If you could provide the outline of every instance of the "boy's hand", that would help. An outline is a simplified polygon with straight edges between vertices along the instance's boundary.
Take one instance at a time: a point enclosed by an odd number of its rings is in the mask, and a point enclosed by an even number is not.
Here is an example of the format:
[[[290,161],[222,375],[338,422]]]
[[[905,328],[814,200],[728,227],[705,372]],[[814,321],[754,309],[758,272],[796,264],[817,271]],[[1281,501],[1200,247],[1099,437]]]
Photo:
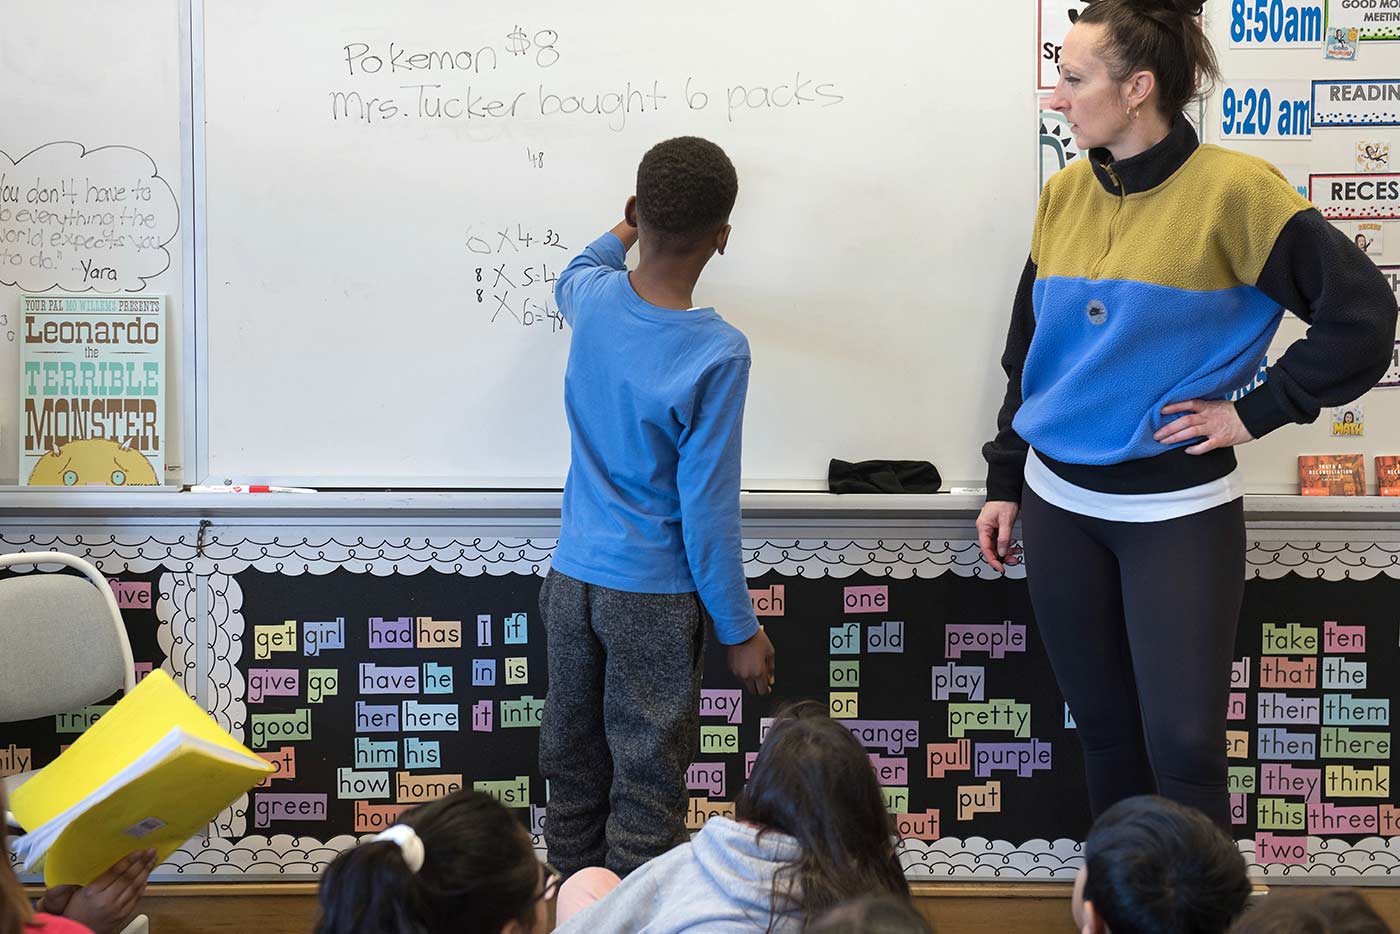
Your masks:
[[[639,233],[637,226],[631,221],[624,219],[615,226],[611,231],[622,243],[625,250],[630,250],[636,243],[638,239]]]
[[[727,650],[728,667],[737,680],[756,695],[766,695],[771,693],[775,678],[775,649],[761,626],[756,634],[745,642],[729,646]]]

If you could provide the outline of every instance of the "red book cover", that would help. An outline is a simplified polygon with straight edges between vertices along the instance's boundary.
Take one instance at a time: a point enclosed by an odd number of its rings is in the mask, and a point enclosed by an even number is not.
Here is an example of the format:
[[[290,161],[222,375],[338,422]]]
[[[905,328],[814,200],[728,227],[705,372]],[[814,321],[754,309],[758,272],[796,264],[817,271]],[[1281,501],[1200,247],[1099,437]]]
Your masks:
[[[1400,456],[1376,456],[1375,465],[1379,496],[1400,496]]]
[[[1366,493],[1364,454],[1332,454],[1328,455],[1301,455],[1298,459],[1299,493],[1305,496],[1360,496]]]

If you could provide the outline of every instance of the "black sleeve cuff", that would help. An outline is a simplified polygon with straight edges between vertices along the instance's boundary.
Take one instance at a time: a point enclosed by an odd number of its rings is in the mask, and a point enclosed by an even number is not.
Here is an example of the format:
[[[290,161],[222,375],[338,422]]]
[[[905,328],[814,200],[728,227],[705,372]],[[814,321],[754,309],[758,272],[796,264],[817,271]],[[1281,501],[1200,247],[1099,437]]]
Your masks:
[[[1014,465],[996,464],[988,467],[986,501],[1006,501],[1020,504],[1022,498],[1024,478],[1024,465]]]
[[[1248,393],[1235,404],[1237,413],[1246,428],[1254,439],[1259,439],[1292,421],[1286,411],[1274,395],[1268,381]]]

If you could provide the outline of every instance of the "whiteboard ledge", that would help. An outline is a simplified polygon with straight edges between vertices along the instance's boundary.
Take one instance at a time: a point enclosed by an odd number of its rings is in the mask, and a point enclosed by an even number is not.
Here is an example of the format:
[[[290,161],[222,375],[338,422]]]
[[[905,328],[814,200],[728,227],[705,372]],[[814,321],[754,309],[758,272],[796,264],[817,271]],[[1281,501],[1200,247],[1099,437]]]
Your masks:
[[[312,494],[221,494],[143,490],[65,490],[13,487],[0,489],[0,517],[183,517],[187,518],[242,517],[372,518],[441,517],[559,518],[562,494],[557,491],[323,492]],[[740,495],[744,518],[818,518],[824,516],[872,518],[972,518],[980,509],[984,498],[974,495],[838,495],[814,492],[746,492]],[[1400,523],[1400,497],[1304,497],[1293,495],[1246,495],[1246,514],[1251,522],[1292,520]]]

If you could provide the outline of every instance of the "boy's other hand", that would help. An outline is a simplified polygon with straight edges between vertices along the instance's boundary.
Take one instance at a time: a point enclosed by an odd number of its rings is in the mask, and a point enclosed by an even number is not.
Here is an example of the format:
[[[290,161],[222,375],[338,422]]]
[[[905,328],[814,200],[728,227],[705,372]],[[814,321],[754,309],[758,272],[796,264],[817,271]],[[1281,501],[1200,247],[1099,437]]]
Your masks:
[[[745,642],[729,646],[727,650],[728,667],[733,675],[745,688],[760,696],[771,693],[775,678],[775,650],[761,625],[759,630]]]
[[[631,196],[625,206],[624,211],[624,219],[615,226],[611,231],[622,243],[625,250],[630,250],[637,242],[639,235],[638,223],[636,217],[635,196]]]

